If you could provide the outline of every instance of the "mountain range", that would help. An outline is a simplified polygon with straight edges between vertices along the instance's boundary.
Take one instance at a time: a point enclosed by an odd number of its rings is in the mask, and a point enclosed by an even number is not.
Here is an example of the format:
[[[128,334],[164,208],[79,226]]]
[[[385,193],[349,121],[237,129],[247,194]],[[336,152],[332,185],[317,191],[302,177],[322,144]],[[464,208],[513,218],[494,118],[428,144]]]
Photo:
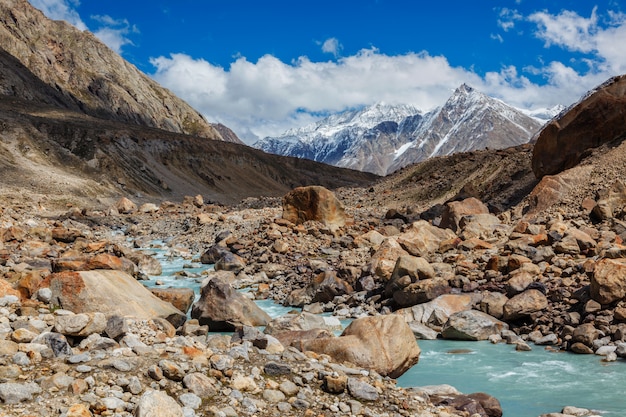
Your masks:
[[[562,107],[557,107],[533,114],[526,113],[479,92],[470,86],[464,84],[457,88],[444,105],[428,112],[424,112],[410,105],[391,105],[380,103],[357,110],[351,110],[331,116],[302,128],[292,129],[277,137],[267,137],[257,142],[252,146],[271,153],[315,160],[337,166],[385,175],[405,166],[436,156],[448,155],[459,152],[483,149],[500,149],[525,143],[538,131],[545,121],[558,113]]]

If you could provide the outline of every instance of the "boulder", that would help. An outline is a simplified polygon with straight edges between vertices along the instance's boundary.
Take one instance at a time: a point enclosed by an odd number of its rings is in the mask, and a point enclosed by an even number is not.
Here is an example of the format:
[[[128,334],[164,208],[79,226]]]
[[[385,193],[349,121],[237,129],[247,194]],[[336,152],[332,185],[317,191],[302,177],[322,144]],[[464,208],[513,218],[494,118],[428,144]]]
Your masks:
[[[529,205],[526,209],[525,217],[530,218],[544,211],[568,195],[572,190],[577,188],[591,173],[593,165],[587,165],[585,166],[578,166],[555,175],[545,175],[533,189],[529,195],[528,199]]]
[[[591,298],[601,304],[609,304],[622,299],[626,296],[626,259],[602,259],[596,263],[594,271],[590,281],[590,292]]]
[[[136,406],[134,413],[134,417],[150,417],[154,416],[167,417],[183,417],[184,415],[183,408],[177,403],[175,399],[169,396],[165,391],[151,390],[147,390],[140,398]]]
[[[193,289],[189,288],[151,288],[150,291],[159,298],[169,303],[182,312],[187,313],[187,312],[193,303],[195,295]]]
[[[410,255],[403,255],[398,258],[390,279],[386,286],[385,292],[388,297],[392,295],[395,291],[400,290],[410,284],[422,279],[427,279],[434,278],[436,274],[434,268],[430,265],[426,259]],[[404,277],[409,277],[408,281]]]
[[[115,209],[121,214],[129,214],[134,212],[138,209],[137,208],[136,204],[132,202],[132,201],[125,197],[123,197],[117,201],[114,206]]]
[[[401,307],[409,307],[414,305],[428,302],[444,294],[450,293],[451,289],[448,280],[440,278],[432,278],[413,283],[393,293],[393,300]]]
[[[450,229],[455,232],[460,229],[460,225],[461,219],[465,216],[470,215],[489,214],[489,210],[488,207],[476,198],[471,197],[461,201],[454,201],[450,202],[445,205],[440,224],[440,227]]]
[[[231,271],[235,273],[238,273],[245,268],[246,264],[245,260],[241,257],[229,251],[224,251],[219,259],[215,263],[214,267],[215,271]]]
[[[622,181],[618,180],[609,188],[601,191],[599,193],[597,202],[592,209],[591,216],[600,221],[613,218],[617,214],[622,213],[626,204],[626,186]]]
[[[295,188],[291,192],[284,196],[282,201],[283,209],[282,218],[287,220],[297,225],[305,222],[311,220],[320,222],[332,229],[336,229],[344,226],[346,222],[346,215],[342,204],[331,191],[321,186],[308,186]]]
[[[303,341],[296,346],[303,351],[311,351],[321,354],[326,354],[338,362],[348,362],[367,369],[373,369],[381,375],[397,378],[418,362],[420,351],[413,333],[402,317],[395,314],[389,315],[373,316],[356,319],[346,328],[340,337],[324,338]]]
[[[492,214],[486,213],[466,215],[459,220],[459,226],[460,230],[458,234],[463,240],[476,239],[488,239],[492,238],[497,230],[503,230],[505,226],[501,222],[499,218]]]
[[[593,347],[593,342],[601,336],[601,332],[591,323],[585,323],[576,327],[572,335],[572,343],[581,343],[589,347]]]
[[[397,261],[400,256],[409,254],[401,246],[396,237],[389,237],[382,242],[371,258],[368,267],[370,273],[374,276],[380,278],[384,281],[388,281],[391,277]]]
[[[55,273],[50,276],[50,288],[52,292],[52,303],[75,313],[82,313],[103,312],[107,318],[115,315],[135,317],[140,319],[165,318],[177,327],[186,321],[185,314],[170,304],[156,297],[145,287],[131,276],[122,271],[104,270],[68,272]]]
[[[623,110],[626,105],[626,75],[621,75],[610,79],[598,87],[565,113],[555,118],[544,126],[531,142],[535,142],[532,158],[532,168],[537,178],[555,174],[577,165],[588,150],[612,141],[624,134],[626,123],[626,114]]]
[[[191,317],[197,319],[201,325],[208,325],[211,331],[232,331],[238,326],[266,326],[271,320],[270,316],[261,309],[251,300],[233,289],[232,286],[220,278],[216,277],[204,281],[201,290],[200,298],[192,307]]]
[[[480,303],[480,310],[496,318],[501,319],[504,313],[503,310],[504,306],[508,300],[507,296],[501,293],[497,292],[485,292],[482,296]]]
[[[467,310],[452,314],[443,327],[441,332],[443,339],[462,340],[487,340],[492,335],[499,335],[503,329],[508,329],[508,325],[485,313],[474,310]]]
[[[311,294],[311,302],[320,302],[325,303],[333,300],[335,296],[347,294],[351,294],[353,290],[352,286],[345,281],[337,277],[336,272],[328,270],[321,273],[314,277],[307,289],[307,292]]]
[[[536,289],[529,289],[509,299],[503,306],[503,320],[514,320],[525,317],[533,313],[538,312],[544,309],[548,306],[548,301],[545,295],[540,291]]]
[[[404,308],[396,311],[396,313],[404,317],[406,321],[410,323],[415,322],[424,324],[435,330],[440,331],[442,326],[446,323],[451,315],[458,312],[471,309],[475,302],[471,294],[446,294],[440,296],[429,302],[421,304],[408,308]]]
[[[424,220],[415,222],[404,232],[397,236],[397,241],[405,251],[414,256],[419,256],[427,258],[431,254],[435,252],[439,249],[442,242],[453,240],[457,236],[452,230],[437,227]]]

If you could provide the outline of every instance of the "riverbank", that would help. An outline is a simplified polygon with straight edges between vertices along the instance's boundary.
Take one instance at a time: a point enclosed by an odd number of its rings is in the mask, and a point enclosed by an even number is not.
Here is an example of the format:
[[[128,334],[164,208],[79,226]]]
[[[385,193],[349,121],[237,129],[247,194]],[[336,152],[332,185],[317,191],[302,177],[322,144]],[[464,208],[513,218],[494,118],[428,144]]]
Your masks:
[[[589,264],[599,254],[615,254],[619,247],[617,233],[578,218],[553,217],[528,222],[518,218],[480,214],[466,215],[455,221],[456,232],[419,219],[416,213],[365,208],[356,203],[360,197],[348,189],[338,194],[345,204],[349,220],[339,229],[312,220],[298,225],[282,218],[282,208],[274,201],[249,201],[237,208],[209,205],[191,198],[183,202],[131,208],[126,215],[120,207],[97,211],[71,209],[59,215],[6,207],[2,213],[2,272],[21,302],[5,301],[3,338],[8,341],[3,361],[5,383],[21,392],[15,409],[28,414],[67,412],[73,403],[85,403],[90,413],[135,413],[141,397],[124,386],[131,370],[112,368],[108,359],[137,356],[142,350],[120,343],[124,336],[108,337],[104,326],[97,334],[107,342],[94,348],[80,344],[94,333],[67,333],[70,356],[90,351],[83,375],[66,357],[59,359],[34,341],[38,334],[59,329],[59,317],[74,315],[50,306],[45,298],[47,278],[66,270],[97,268],[123,269],[140,280],[146,273],[150,256],[137,250],[155,239],[163,240],[169,249],[194,264],[217,247],[222,273],[229,272],[235,283],[255,286],[257,296],[318,313],[330,313],[340,318],[401,314],[418,337],[436,337],[439,333],[491,339],[504,336],[521,349],[532,340],[571,350],[578,342],[592,352],[605,348],[607,359],[620,366],[620,304],[598,305],[586,288],[594,274]],[[353,413],[350,401],[364,402],[374,415],[429,415],[463,415],[454,405],[434,405],[435,396],[398,388],[392,379],[377,376],[366,369],[337,368],[332,357],[308,352],[307,365],[296,374],[314,394],[305,398],[311,414]],[[200,349],[203,364],[184,368],[182,381],[164,376],[165,380],[142,373],[141,396],[148,388],[181,394],[190,392],[183,379],[194,369],[211,376],[216,369],[226,375],[210,382],[221,393],[216,416],[234,403],[238,412],[247,395],[232,394],[232,377],[209,362],[214,355],[228,354],[235,346],[214,347],[203,326],[162,329],[163,324],[145,322],[137,332],[151,334],[151,342],[141,341],[155,352],[152,361],[163,355],[169,359],[182,354],[184,364],[194,362],[184,348]],[[289,397],[269,405],[262,392],[276,388],[261,371],[265,364],[240,365],[241,372],[257,385],[248,392],[252,402],[263,399],[266,413],[303,413]],[[347,378],[360,375],[377,393],[379,401],[357,399],[345,386],[339,398],[323,389],[323,383],[339,369]],[[477,337],[460,328],[447,333],[443,329],[451,316],[464,311],[488,312],[493,328]],[[59,400],[35,389],[58,373],[55,390]],[[30,341],[13,334],[23,327],[35,333]],[[123,397],[124,404],[114,401],[104,408],[97,402],[110,397]],[[247,355],[265,355],[259,348],[244,344]],[[209,412],[209,403],[194,409],[194,413]],[[16,353],[39,350],[47,353],[26,353],[29,363]],[[288,345],[282,347],[301,360],[305,359]],[[130,369],[150,369],[149,363],[138,363]],[[152,363],[163,371],[168,364]],[[504,324],[512,330],[503,334]]]

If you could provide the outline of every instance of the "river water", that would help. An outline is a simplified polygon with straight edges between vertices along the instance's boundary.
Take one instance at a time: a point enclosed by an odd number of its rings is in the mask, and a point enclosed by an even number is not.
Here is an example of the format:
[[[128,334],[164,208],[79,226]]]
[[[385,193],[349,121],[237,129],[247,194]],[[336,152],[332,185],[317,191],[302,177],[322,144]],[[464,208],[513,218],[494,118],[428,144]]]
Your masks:
[[[405,387],[444,384],[452,385],[463,393],[485,392],[495,397],[501,402],[505,417],[536,417],[543,413],[558,412],[565,406],[569,405],[596,410],[599,415],[610,417],[626,417],[626,361],[622,360],[604,364],[599,356],[547,351],[543,347],[535,346],[528,352],[517,352],[513,345],[439,340],[431,341],[421,340],[417,341],[422,351],[419,363],[398,379],[398,386]],[[203,272],[211,268],[173,254],[157,245],[149,249],[163,265],[163,274],[142,282],[149,287],[159,284],[165,287],[189,287],[195,289],[197,299],[200,284],[205,276]],[[256,303],[273,318],[284,314],[293,309],[275,304],[270,300],[260,300]]]

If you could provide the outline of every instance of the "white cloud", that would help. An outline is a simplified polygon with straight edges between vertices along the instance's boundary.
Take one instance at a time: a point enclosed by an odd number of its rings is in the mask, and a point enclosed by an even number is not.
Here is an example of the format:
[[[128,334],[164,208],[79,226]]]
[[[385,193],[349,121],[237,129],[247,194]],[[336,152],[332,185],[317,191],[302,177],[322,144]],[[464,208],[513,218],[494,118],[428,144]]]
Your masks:
[[[339,43],[338,39],[333,37],[334,38],[329,38],[323,42],[322,46],[322,50],[324,53],[328,53],[332,54],[336,57],[338,56],[343,46]]]
[[[566,10],[557,15],[552,15],[546,12],[538,12],[529,16],[529,20],[537,24],[538,26],[537,36],[545,41],[545,46],[548,47],[552,45],[563,47],[571,51],[576,51],[588,53],[594,49],[594,36],[598,29],[597,7],[594,7],[589,18],[582,17],[575,12]]]
[[[479,77],[465,69],[452,67],[444,57],[430,55],[424,52],[389,57],[375,49],[364,49],[355,55],[341,58],[334,62],[313,62],[304,56],[289,65],[270,55],[263,56],[255,64],[240,56],[227,70],[203,60],[180,54],[152,59],[151,63],[156,67],[155,79],[191,104],[212,120],[227,124],[245,139],[251,140],[269,135],[276,135],[291,127],[300,126],[304,122],[315,120],[315,114],[338,111],[379,101],[391,103],[412,103],[424,109],[429,109],[442,103],[458,85],[465,81],[475,85],[481,82]]]
[[[78,1],[66,0],[30,0],[30,3],[36,8],[42,11],[48,18],[55,20],[63,20],[71,24],[81,30],[85,30],[88,28],[74,9],[79,3]]]
[[[127,19],[115,19],[107,15],[92,15],[91,19],[103,25],[93,33],[95,36],[117,53],[121,54],[123,45],[133,45],[132,40],[127,36],[132,33],[138,33],[138,30],[136,26],[130,24]]]
[[[597,13],[597,7],[593,7],[589,18],[583,17],[574,12],[565,10],[555,16],[544,12],[535,13],[529,16],[529,20],[537,25],[536,36],[545,41],[545,47],[556,46],[561,47],[569,51],[587,54],[582,60],[590,65],[590,72],[614,75],[626,72],[626,49],[623,44],[626,39],[626,15],[622,13],[609,11],[604,21]]]
[[[507,32],[514,28],[517,21],[523,20],[523,17],[516,9],[502,8],[499,13],[499,17],[497,21],[498,26],[502,28],[506,32]]]

